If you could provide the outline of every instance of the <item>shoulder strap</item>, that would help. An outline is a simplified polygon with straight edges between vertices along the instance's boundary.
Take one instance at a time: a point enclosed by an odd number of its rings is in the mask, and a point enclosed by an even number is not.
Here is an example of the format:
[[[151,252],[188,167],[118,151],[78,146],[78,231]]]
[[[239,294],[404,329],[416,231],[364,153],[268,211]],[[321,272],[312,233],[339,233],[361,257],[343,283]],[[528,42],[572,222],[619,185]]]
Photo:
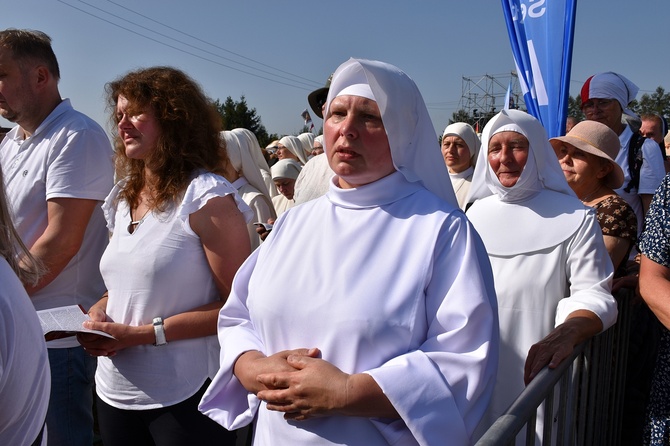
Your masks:
[[[646,138],[634,132],[629,142],[628,149],[628,164],[630,179],[629,183],[624,189],[627,194],[633,189],[638,189],[640,178],[640,173],[643,161],[643,157],[641,148]]]

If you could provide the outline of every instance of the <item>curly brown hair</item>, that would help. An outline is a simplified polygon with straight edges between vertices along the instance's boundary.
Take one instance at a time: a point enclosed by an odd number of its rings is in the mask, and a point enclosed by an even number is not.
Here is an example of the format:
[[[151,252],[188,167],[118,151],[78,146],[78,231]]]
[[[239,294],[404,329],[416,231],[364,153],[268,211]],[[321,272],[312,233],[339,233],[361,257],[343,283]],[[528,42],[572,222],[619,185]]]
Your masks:
[[[137,206],[141,191],[147,182],[145,175],[145,165],[150,165],[155,177],[149,185],[154,193],[152,206],[161,212],[180,199],[196,170],[202,170],[219,173],[228,162],[226,153],[219,135],[223,123],[213,104],[206,96],[199,85],[183,72],[175,68],[158,66],[133,71],[106,85],[108,107],[114,127],[118,126],[119,118],[116,112],[117,101],[120,95],[128,100],[127,114],[140,114],[150,108],[154,112],[160,131],[156,146],[147,159],[131,159],[126,156],[124,144],[117,131],[114,140],[116,173],[118,178],[127,178],[119,197],[127,202],[132,209]]]

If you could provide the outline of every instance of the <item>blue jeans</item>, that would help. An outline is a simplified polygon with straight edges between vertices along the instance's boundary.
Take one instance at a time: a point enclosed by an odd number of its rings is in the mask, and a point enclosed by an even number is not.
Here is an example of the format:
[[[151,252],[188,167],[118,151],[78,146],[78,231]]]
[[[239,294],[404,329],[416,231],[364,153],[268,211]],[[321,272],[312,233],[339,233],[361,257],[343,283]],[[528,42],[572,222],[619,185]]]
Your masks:
[[[51,389],[50,400],[47,414],[48,446],[91,446],[93,441],[93,388],[97,359],[87,354],[81,346],[72,348],[48,349],[48,353],[51,370]]]

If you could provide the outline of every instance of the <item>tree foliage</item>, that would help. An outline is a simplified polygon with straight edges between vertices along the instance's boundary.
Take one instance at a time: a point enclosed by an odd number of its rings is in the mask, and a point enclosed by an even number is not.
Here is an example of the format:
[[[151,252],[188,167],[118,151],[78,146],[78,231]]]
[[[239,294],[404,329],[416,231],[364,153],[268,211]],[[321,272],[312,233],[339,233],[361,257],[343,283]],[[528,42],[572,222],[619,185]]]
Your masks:
[[[581,109],[581,95],[577,95],[573,97],[571,96],[568,97],[568,109],[567,116],[570,116],[576,118],[580,121],[584,120],[585,116]]]
[[[243,94],[238,101],[234,101],[229,95],[222,104],[218,98],[214,103],[214,105],[221,116],[224,130],[231,130],[237,128],[245,128],[253,132],[256,136],[261,147],[265,147],[273,140],[278,139],[277,134],[269,134],[263,125],[260,116],[257,115],[255,107],[250,109]]]
[[[640,115],[649,114],[654,114],[666,117],[670,116],[670,93],[666,93],[663,87],[658,86],[654,92],[650,95],[646,93],[642,95],[639,101],[633,101],[629,107],[635,112]]]
[[[461,109],[453,113],[451,118],[448,123],[451,124],[458,122],[464,122],[474,126],[476,119],[465,111],[464,109]]]

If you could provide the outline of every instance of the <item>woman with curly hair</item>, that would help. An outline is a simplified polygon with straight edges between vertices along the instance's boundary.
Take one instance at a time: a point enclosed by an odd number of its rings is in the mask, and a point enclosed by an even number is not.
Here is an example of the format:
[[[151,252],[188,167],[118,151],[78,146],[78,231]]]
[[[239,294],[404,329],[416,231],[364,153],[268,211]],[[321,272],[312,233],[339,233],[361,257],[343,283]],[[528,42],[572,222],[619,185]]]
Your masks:
[[[107,198],[103,207],[112,236],[99,265],[108,291],[89,311],[92,320],[86,327],[110,333],[115,339],[94,335],[79,335],[80,341],[87,351],[99,358],[96,376],[97,405],[101,432],[105,445],[234,444],[235,436],[197,412],[197,405],[216,367],[218,348],[216,337],[217,315],[228,295],[234,273],[251,251],[245,221],[251,217],[249,208],[240,200],[231,184],[216,172],[228,163],[219,141],[220,120],[208,99],[197,84],[181,71],[167,67],[154,67],[131,72],[107,85],[108,104],[118,131],[115,140],[115,159],[118,183]]]

